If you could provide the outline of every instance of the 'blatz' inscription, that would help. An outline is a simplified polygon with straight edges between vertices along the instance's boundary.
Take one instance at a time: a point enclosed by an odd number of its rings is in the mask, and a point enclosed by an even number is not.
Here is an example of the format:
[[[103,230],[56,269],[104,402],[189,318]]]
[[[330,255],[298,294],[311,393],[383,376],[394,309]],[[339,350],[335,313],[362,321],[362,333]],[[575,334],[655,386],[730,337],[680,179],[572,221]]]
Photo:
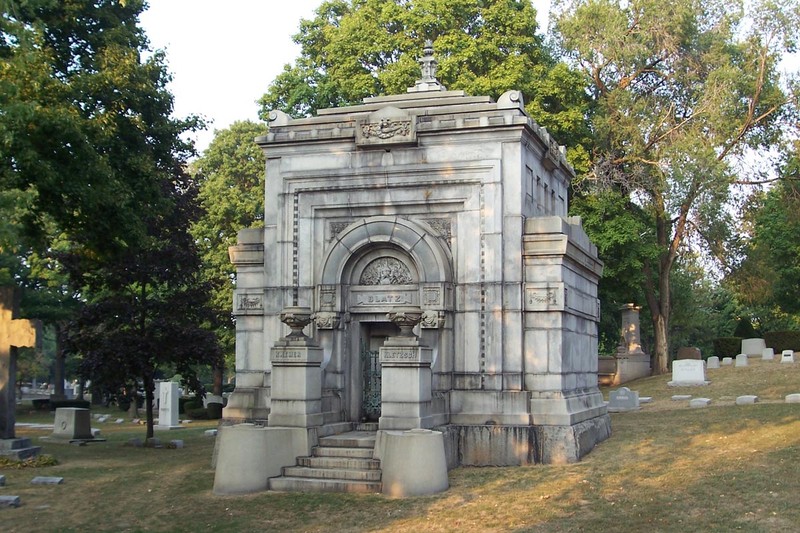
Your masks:
[[[403,305],[412,303],[408,295],[403,293],[371,293],[367,294],[356,294],[357,305]]]

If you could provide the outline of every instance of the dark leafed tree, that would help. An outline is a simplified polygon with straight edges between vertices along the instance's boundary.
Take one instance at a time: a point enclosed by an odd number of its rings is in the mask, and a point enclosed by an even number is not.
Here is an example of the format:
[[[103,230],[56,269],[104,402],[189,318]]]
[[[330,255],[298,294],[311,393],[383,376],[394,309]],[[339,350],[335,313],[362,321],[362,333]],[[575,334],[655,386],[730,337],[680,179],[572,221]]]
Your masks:
[[[300,57],[274,80],[260,101],[262,118],[266,119],[270,110],[279,109],[293,116],[309,116],[319,109],[355,103],[368,96],[404,93],[419,76],[418,58],[427,39],[432,39],[439,64],[437,77],[448,89],[464,90],[467,94],[497,96],[510,89],[522,90],[528,113],[559,140],[572,148],[569,156],[576,169],[586,168],[588,157],[582,146],[590,134],[584,119],[588,102],[580,75],[554,59],[537,33],[536,12],[529,0],[329,0],[322,3],[312,20],[303,20],[294,39],[302,47]]]
[[[175,369],[193,391],[203,391],[197,377],[198,365],[221,366],[221,354],[214,331],[219,318],[210,305],[211,286],[200,278],[201,261],[194,240],[189,231],[189,224],[198,217],[196,190],[192,181],[179,170],[173,178],[161,181],[163,200],[159,207],[144,214],[146,237],[140,246],[127,248],[101,263],[81,255],[65,256],[64,263],[71,276],[93,296],[72,323],[68,333],[67,350],[80,360],[80,374],[105,390],[114,391],[140,384],[144,387],[148,438],[153,437],[153,413],[154,381],[160,368]]]
[[[672,311],[671,274],[679,256],[693,237],[706,242],[714,253],[732,225],[726,206],[734,183],[758,180],[760,176],[737,176],[738,163],[750,150],[780,149],[783,131],[796,126],[797,91],[778,69],[779,60],[794,47],[800,26],[799,4],[783,0],[750,3],[746,18],[741,3],[734,0],[705,1],[681,0],[668,4],[654,0],[619,2],[615,0],[567,0],[557,3],[556,36],[564,54],[581,70],[593,102],[590,115],[594,140],[590,178],[597,187],[614,189],[628,198],[631,207],[648,217],[645,237],[654,240],[657,256],[643,256],[641,279],[654,330],[654,373],[668,371],[670,319]]]

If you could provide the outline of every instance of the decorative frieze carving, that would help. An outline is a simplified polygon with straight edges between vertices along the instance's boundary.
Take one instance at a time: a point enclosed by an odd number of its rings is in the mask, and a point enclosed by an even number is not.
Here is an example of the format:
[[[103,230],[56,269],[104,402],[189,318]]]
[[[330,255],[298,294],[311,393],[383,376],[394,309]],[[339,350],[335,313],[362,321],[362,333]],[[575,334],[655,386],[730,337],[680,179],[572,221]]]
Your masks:
[[[369,263],[362,273],[359,281],[360,285],[403,285],[415,283],[408,266],[398,259],[391,257],[381,257]]]
[[[263,314],[264,310],[264,294],[259,292],[260,293],[237,293],[235,296],[235,314],[244,315]]]
[[[316,325],[318,329],[335,329],[339,326],[340,320],[338,313],[328,312],[317,312],[314,316],[314,320]]]
[[[411,129],[411,120],[392,120],[387,118],[383,118],[378,123],[365,123],[361,125],[361,134],[364,139],[377,138],[385,140],[397,136],[407,137]]]
[[[447,218],[433,218],[424,220],[438,235],[445,240],[449,248],[451,248],[452,234],[451,220]]]
[[[416,117],[401,109],[392,106],[388,106],[370,114],[364,118],[357,121],[356,134],[356,145],[365,148],[399,144],[416,144]]]
[[[350,225],[350,222],[344,221],[332,221],[329,223],[330,235],[330,239],[331,241],[335,240],[338,236],[346,227]]]
[[[563,283],[531,283],[526,285],[525,290],[525,311],[562,311],[565,309],[566,295],[566,290]]]

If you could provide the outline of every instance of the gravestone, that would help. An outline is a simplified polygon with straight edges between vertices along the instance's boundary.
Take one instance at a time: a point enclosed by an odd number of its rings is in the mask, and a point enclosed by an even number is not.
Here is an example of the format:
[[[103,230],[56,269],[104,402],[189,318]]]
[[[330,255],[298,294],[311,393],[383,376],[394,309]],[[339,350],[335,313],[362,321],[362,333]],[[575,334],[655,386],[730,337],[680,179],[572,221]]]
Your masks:
[[[762,360],[774,360],[774,349],[772,348],[764,348],[762,352]]]
[[[748,355],[744,353],[743,353],[736,355],[735,363],[735,367],[741,367],[748,366]]]
[[[707,365],[706,369],[716,369],[720,368],[720,361],[719,357],[715,356],[710,356],[712,357],[709,357],[706,363]]]
[[[91,421],[89,409],[81,408],[57,408],[56,412],[53,432],[50,437],[56,438],[74,440],[94,440],[91,429]]]
[[[788,403],[800,403],[800,393],[794,393],[785,396],[785,402]]]
[[[63,484],[65,478],[54,476],[36,476],[31,480],[31,484],[54,485]]]
[[[681,347],[678,351],[676,358],[678,360],[684,360],[691,359],[702,360],[702,357],[700,349],[696,347]]]
[[[766,347],[765,340],[762,338],[751,338],[747,339],[743,339],[741,343],[741,353],[745,354],[751,357],[760,357]]]
[[[609,399],[608,410],[611,412],[620,412],[636,410],[640,409],[639,391],[632,391],[626,387],[622,387],[609,393]]]
[[[0,287],[0,455],[14,458],[18,460],[38,455],[41,448],[30,445],[30,439],[15,439],[16,381],[17,349],[21,347],[35,347],[42,337],[39,333],[40,325],[38,321],[19,319],[15,318],[18,311],[18,293],[13,286]]]
[[[749,405],[757,403],[759,401],[759,397],[755,395],[743,395],[736,398],[736,405]]]
[[[701,386],[709,383],[705,378],[705,366],[703,360],[686,359],[688,360],[677,360],[672,362],[672,380],[667,384],[670,386]]]
[[[11,495],[0,495],[0,507],[18,507],[22,504],[19,496]]]
[[[178,383],[170,381],[159,382],[159,405],[158,414],[159,421],[155,428],[160,430],[175,429],[182,428],[179,424],[179,400]]]
[[[702,408],[706,407],[711,404],[711,399],[707,398],[695,398],[691,400],[689,404],[690,408]]]
[[[733,364],[733,358],[731,357],[724,357],[721,362],[721,366],[732,366]]]
[[[781,363],[794,363],[794,351],[792,350],[783,350],[781,359]]]
[[[641,348],[640,327],[640,307],[631,302],[620,307],[622,321],[620,341],[612,360],[602,362],[607,368],[598,370],[611,385],[620,385],[626,382],[651,375],[650,358]]]
[[[674,395],[670,398],[674,401],[681,401],[690,400],[692,399],[692,395]]]

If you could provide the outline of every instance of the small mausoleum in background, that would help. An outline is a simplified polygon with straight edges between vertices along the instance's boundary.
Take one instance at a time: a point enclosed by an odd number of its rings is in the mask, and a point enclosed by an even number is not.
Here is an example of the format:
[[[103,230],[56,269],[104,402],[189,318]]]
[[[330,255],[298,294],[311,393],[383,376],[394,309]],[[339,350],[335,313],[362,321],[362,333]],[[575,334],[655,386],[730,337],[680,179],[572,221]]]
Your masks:
[[[429,44],[421,61],[422,78],[405,94],[366,98],[361,105],[322,110],[313,118],[293,119],[278,110],[270,114],[270,133],[255,140],[266,155],[266,205],[263,229],[244,229],[229,254],[238,271],[233,311],[236,316],[236,387],[224,411],[216,461],[215,493],[249,492],[256,490],[368,490],[400,495],[433,492],[447,488],[447,469],[459,465],[514,465],[575,462],[610,435],[610,420],[598,386],[597,283],[603,267],[578,218],[568,216],[568,188],[574,173],[559,145],[525,113],[521,93],[510,89],[497,100],[447,90],[436,80],[436,62]]]

